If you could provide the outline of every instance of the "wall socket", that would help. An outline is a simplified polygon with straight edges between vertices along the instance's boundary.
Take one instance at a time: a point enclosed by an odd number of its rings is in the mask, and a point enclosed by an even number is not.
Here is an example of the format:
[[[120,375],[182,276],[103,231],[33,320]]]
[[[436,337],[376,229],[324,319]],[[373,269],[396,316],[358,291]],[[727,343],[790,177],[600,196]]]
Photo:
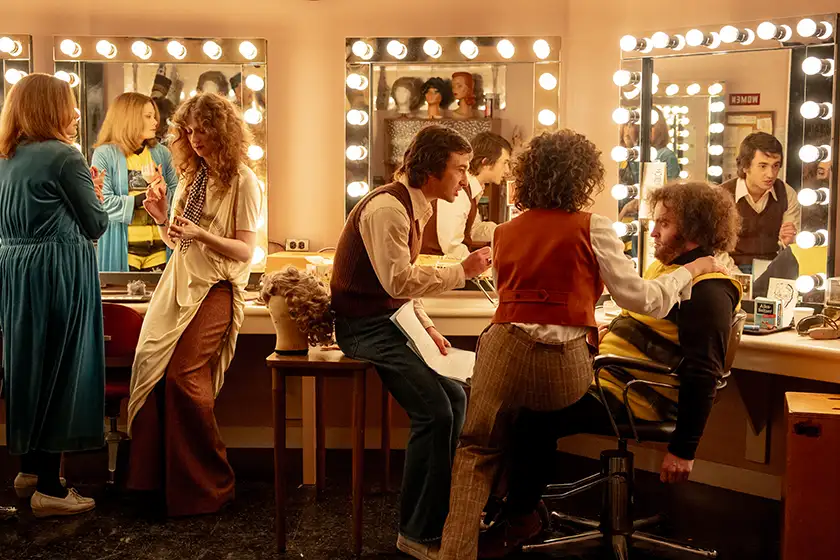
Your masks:
[[[304,252],[308,252],[310,247],[309,240],[305,239],[286,239],[285,244],[286,251]]]

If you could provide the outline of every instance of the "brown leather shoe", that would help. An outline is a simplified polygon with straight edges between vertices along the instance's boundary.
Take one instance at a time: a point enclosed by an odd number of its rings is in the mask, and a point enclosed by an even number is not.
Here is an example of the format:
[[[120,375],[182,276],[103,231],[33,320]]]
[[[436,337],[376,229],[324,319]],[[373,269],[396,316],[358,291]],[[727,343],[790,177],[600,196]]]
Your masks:
[[[521,516],[511,516],[481,534],[479,538],[479,545],[478,558],[485,559],[503,558],[529,541],[540,535],[543,529],[543,522],[538,511]]]

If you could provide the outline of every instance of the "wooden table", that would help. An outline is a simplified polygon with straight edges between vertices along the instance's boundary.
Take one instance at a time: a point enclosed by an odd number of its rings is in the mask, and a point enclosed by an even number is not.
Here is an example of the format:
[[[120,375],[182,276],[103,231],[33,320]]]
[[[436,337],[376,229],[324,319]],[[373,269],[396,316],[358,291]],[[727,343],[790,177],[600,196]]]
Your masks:
[[[325,488],[325,463],[324,386],[327,377],[353,377],[352,440],[352,519],[353,551],[358,556],[362,551],[362,505],[365,432],[366,378],[368,373],[374,371],[372,364],[348,358],[340,350],[327,350],[312,348],[307,355],[270,355],[266,362],[272,373],[272,388],[274,436],[276,535],[278,553],[286,550],[286,517],[285,513],[286,491],[285,462],[286,436],[285,430],[286,410],[286,377],[315,377],[316,385],[316,433],[317,465],[316,488],[319,493]],[[382,435],[382,449],[384,457],[383,489],[387,489],[390,463],[390,402],[387,391],[383,386]]]

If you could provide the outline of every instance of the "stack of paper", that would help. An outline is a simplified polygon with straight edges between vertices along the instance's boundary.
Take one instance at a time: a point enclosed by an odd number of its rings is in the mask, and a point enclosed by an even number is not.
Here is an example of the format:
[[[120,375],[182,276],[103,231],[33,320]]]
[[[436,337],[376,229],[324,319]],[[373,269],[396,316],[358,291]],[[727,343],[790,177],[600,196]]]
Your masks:
[[[392,315],[391,319],[408,339],[407,345],[431,368],[440,375],[468,384],[473,372],[475,360],[475,353],[454,348],[447,348],[447,355],[443,355],[432,338],[423,327],[415,313],[413,302],[409,301],[405,304]]]

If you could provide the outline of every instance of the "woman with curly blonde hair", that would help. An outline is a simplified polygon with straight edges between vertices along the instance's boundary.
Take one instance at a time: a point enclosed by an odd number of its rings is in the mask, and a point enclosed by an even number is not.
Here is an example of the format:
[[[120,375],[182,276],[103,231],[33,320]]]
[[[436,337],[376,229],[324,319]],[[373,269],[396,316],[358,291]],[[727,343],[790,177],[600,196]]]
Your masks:
[[[215,512],[234,497],[234,478],[214,415],[214,400],[223,385],[224,374],[232,359],[244,313],[244,294],[255,244],[261,197],[255,174],[245,165],[249,136],[238,111],[230,101],[211,92],[195,96],[180,106],[173,119],[174,139],[170,146],[179,181],[170,209],[164,188],[150,188],[143,205],[158,226],[162,239],[173,252],[150,303],[142,329],[133,368],[128,412],[129,432],[133,438],[128,484],[132,490],[164,490],[166,511],[171,517]]]
[[[597,334],[594,310],[605,284],[620,307],[663,318],[679,300],[681,291],[698,275],[720,269],[711,256],[697,260],[655,280],[642,280],[627,257],[609,219],[583,210],[592,203],[592,195],[603,188],[604,170],[598,149],[582,135],[568,130],[536,136],[519,156],[514,169],[516,207],[524,212],[495,230],[493,242],[493,269],[500,302],[489,327],[480,337],[466,418],[454,464],[449,513],[445,526],[439,558],[451,560],[477,557],[480,515],[501,467],[512,454],[511,429],[521,410],[556,411],[573,404],[586,393],[593,379],[591,349],[587,341],[588,334]],[[517,503],[512,491],[503,528],[487,532],[481,551],[499,557],[543,530],[535,504]]]

